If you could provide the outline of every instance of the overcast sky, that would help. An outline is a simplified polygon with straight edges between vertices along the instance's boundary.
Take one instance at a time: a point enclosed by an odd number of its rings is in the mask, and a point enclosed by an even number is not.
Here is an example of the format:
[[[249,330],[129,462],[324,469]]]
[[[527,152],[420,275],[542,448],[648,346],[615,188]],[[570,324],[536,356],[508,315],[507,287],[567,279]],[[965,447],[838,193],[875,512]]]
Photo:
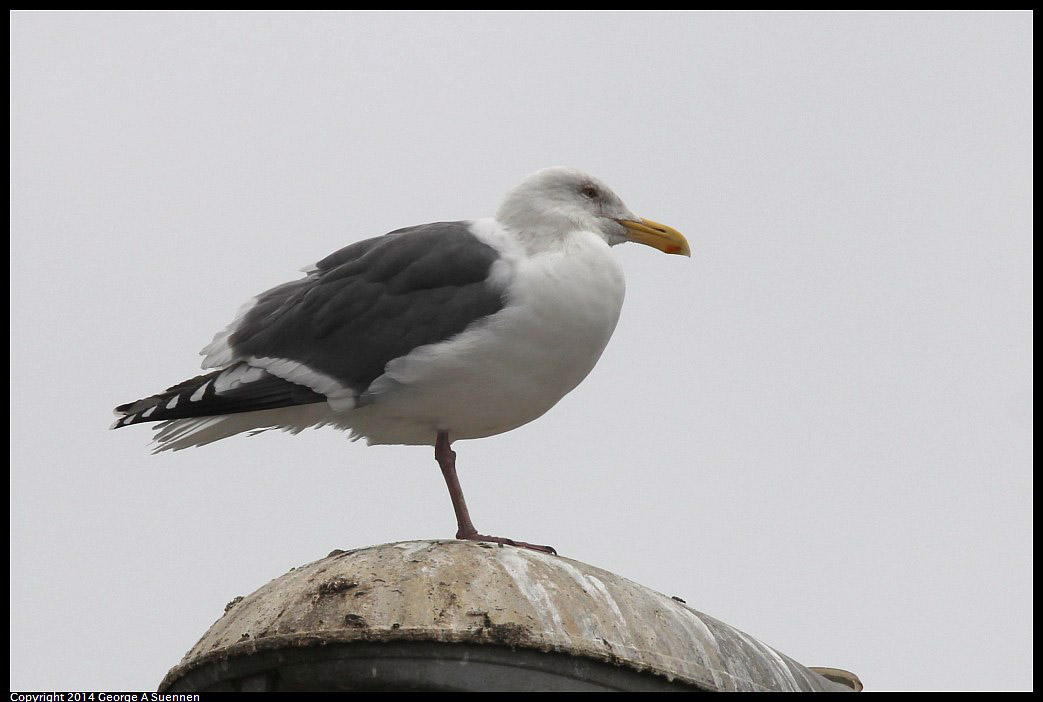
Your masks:
[[[543,418],[506,435],[457,444],[460,476],[479,530],[557,546],[559,552],[676,596],[808,665],[835,666],[857,672],[869,690],[1032,688],[1032,14],[1023,13],[894,14],[508,13],[15,13],[11,20],[11,689],[152,689],[235,597],[336,548],[454,535],[455,519],[431,449],[354,444],[333,430],[232,438],[204,448],[152,457],[147,427],[108,432],[112,408],[198,374],[199,351],[247,299],[346,244],[414,223],[492,215],[504,191],[539,167],[570,164],[599,176],[638,214],[677,227],[693,244],[691,260],[632,245],[615,249],[627,272],[628,296],[613,341],[588,379]]]

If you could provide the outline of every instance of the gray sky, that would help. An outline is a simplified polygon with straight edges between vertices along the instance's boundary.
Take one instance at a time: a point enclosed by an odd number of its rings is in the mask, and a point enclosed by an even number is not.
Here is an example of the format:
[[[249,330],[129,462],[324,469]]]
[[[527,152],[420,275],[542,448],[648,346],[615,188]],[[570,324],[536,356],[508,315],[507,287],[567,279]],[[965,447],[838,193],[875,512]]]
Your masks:
[[[676,596],[806,664],[852,669],[871,690],[1021,688],[1032,685],[1032,16],[1026,13],[894,14],[479,14],[104,14],[15,12],[11,26],[11,685],[13,689],[152,689],[233,598],[333,549],[454,534],[456,522],[430,449],[353,444],[332,430],[233,438],[204,448],[151,457],[145,427],[108,432],[112,408],[198,374],[199,351],[247,299],[347,243],[415,223],[492,215],[504,191],[533,170],[554,164],[581,167],[609,183],[635,213],[678,227],[693,245],[691,260],[632,245],[616,248],[627,272],[627,300],[613,340],[591,376],[542,419],[506,435],[458,444],[460,474],[479,530],[557,546],[559,552]]]

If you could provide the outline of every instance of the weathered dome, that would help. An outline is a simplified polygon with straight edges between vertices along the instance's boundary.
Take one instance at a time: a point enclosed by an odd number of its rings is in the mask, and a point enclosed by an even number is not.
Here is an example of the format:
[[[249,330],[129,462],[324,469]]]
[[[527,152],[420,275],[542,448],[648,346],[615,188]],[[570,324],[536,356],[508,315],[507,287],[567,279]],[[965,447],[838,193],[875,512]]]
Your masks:
[[[162,682],[161,691],[252,689],[476,689],[645,690],[668,689],[848,691],[851,687],[827,679],[745,634],[674,599],[588,564],[517,548],[463,541],[414,541],[336,553],[281,576],[244,598],[238,598]]]

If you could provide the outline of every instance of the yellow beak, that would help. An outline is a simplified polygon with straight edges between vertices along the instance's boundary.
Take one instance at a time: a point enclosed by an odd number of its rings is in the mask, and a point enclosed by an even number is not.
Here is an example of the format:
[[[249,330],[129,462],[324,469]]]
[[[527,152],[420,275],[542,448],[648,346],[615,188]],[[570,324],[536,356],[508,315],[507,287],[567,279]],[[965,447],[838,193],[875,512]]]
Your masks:
[[[618,220],[626,228],[628,240],[647,245],[669,254],[677,254],[687,256],[691,256],[689,244],[683,235],[671,227],[646,219],[641,219],[640,221],[628,220]]]

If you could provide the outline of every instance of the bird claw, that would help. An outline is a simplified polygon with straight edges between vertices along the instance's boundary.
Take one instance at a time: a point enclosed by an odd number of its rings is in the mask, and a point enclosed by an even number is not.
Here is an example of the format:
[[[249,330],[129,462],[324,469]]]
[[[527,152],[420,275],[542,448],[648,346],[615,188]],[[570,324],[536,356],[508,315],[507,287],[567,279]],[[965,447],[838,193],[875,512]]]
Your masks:
[[[532,544],[526,542],[513,540],[508,538],[484,535],[476,532],[468,533],[457,532],[456,539],[484,542],[490,542],[523,548],[553,555],[557,555],[557,551],[551,546]]]

